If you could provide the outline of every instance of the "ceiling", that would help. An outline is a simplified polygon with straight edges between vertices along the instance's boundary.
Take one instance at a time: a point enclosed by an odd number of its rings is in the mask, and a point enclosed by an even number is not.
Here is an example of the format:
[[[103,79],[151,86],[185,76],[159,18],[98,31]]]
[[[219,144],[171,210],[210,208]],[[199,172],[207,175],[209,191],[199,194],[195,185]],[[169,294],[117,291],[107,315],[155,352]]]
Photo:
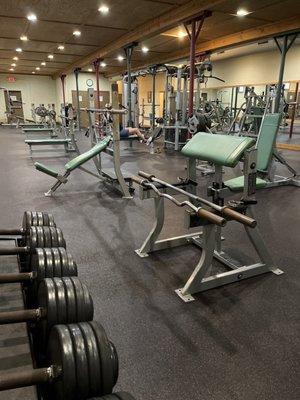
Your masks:
[[[50,0],[0,0],[0,72],[9,72],[12,67],[15,73],[33,73],[47,75],[57,75],[71,71],[79,66],[86,71],[99,53],[106,65],[100,71],[108,75],[118,74],[126,69],[125,61],[119,61],[117,57],[124,54],[122,48],[117,45],[130,36],[137,38],[139,43],[133,54],[133,68],[143,67],[158,61],[168,61],[178,55],[188,51],[189,43],[188,37],[184,35],[184,28],[180,22],[175,22],[181,20],[181,11],[188,12],[189,8],[195,13],[198,4],[201,11],[207,5],[214,14],[205,20],[197,45],[201,47],[236,33],[236,44],[239,43],[239,33],[252,29],[261,36],[265,26],[280,24],[282,30],[282,22],[291,18],[300,30],[300,1],[290,0],[221,0],[217,1],[153,0],[105,0],[105,4],[109,7],[108,15],[101,14],[98,10],[102,0]],[[246,17],[236,17],[236,11],[241,7],[251,12]],[[37,22],[31,22],[26,18],[29,13],[37,14]],[[163,25],[160,21],[167,21],[170,13],[172,26]],[[81,30],[81,36],[76,38],[73,34],[73,30]],[[148,46],[149,52],[144,54],[141,50],[142,46]],[[19,39],[23,34],[29,38],[26,42]],[[148,34],[143,35],[143,27],[148,28]],[[58,49],[59,44],[65,46],[62,51]],[[15,52],[18,47],[22,48],[22,53]],[[53,60],[48,59],[49,53],[54,56]],[[46,66],[42,66],[41,62],[46,62]],[[15,62],[12,57],[19,57]],[[13,68],[12,63],[18,64]]]

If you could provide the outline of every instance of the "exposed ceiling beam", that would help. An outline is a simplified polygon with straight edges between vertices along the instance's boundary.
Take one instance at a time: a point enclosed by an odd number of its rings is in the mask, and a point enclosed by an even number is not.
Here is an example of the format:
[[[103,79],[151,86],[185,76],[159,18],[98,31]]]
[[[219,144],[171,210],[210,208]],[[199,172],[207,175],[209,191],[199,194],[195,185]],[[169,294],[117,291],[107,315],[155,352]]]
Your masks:
[[[211,52],[249,43],[283,34],[289,32],[300,31],[300,15],[273,23],[268,23],[255,28],[251,28],[234,34],[232,34],[204,42],[200,44],[196,47],[196,54],[199,54],[207,52]],[[185,48],[178,51],[155,57],[151,60],[152,64],[155,64],[178,61],[187,58],[189,55],[189,48]],[[140,65],[135,65],[132,70],[137,70],[147,68],[150,64],[140,63]],[[125,72],[125,69],[120,68],[119,73],[110,74],[106,74],[106,76],[114,76]]]
[[[194,0],[188,2],[169,11],[141,25],[105,46],[73,63],[67,68],[61,70],[55,75],[57,76],[64,74],[72,73],[75,68],[79,67],[83,67],[91,63],[98,58],[103,58],[112,53],[118,51],[131,42],[139,42],[169,29],[185,20],[189,19],[195,15],[220,3],[222,3],[226,0]]]

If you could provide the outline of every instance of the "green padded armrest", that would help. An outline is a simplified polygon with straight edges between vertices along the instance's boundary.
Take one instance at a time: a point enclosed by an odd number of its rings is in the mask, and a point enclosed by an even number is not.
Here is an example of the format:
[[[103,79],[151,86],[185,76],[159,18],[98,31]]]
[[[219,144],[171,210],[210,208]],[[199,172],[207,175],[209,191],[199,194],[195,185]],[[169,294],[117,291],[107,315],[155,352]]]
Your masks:
[[[57,178],[59,174],[59,173],[48,167],[43,164],[39,163],[40,162],[35,162],[34,164],[36,169],[55,178]]]
[[[89,150],[82,154],[81,154],[70,161],[66,164],[65,163],[65,168],[67,171],[71,171],[75,169],[98,154],[106,148],[111,140],[111,136],[107,136],[93,147]]]
[[[255,140],[248,137],[237,137],[229,135],[211,134],[202,132],[198,132],[182,149],[182,153],[187,157],[200,159],[198,160],[208,161],[218,165],[230,167],[236,166],[245,151],[255,144]]]
[[[244,177],[243,175],[226,181],[225,180],[224,185],[227,187],[232,191],[237,192],[243,191],[244,187]],[[265,187],[267,184],[267,182],[266,181],[262,179],[257,177],[256,180],[256,189],[260,189]]]

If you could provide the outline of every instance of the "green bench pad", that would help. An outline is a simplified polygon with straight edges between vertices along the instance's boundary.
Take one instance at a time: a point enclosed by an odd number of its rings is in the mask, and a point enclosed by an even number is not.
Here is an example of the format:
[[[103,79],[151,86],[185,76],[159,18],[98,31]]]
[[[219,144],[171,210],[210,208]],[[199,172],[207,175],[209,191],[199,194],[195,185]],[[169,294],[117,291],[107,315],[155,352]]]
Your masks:
[[[40,171],[55,178],[57,178],[59,174],[58,172],[46,166],[45,165],[38,162],[35,162],[34,164],[36,169],[39,171]]]
[[[33,127],[35,128],[22,128],[24,132],[53,132],[53,128],[39,128]]]
[[[31,146],[32,145],[61,145],[70,143],[72,141],[69,139],[53,139],[49,138],[51,139],[31,139],[25,140],[25,143]]]
[[[67,171],[71,171],[75,169],[98,154],[106,148],[111,140],[111,136],[107,136],[93,147],[89,150],[82,154],[81,154],[70,161],[66,164],[65,163],[65,168]]]
[[[243,191],[244,187],[244,175],[237,177],[226,181],[224,182],[225,186],[229,188],[231,191],[238,192]],[[267,182],[266,181],[262,179],[257,177],[256,180],[256,189],[260,189],[265,187],[267,184]]]
[[[199,132],[182,148],[182,152],[186,157],[199,159],[204,161],[208,161],[221,166],[234,167],[240,160],[244,152],[255,144],[255,140],[248,137],[237,137],[228,135],[212,134],[203,132]]]

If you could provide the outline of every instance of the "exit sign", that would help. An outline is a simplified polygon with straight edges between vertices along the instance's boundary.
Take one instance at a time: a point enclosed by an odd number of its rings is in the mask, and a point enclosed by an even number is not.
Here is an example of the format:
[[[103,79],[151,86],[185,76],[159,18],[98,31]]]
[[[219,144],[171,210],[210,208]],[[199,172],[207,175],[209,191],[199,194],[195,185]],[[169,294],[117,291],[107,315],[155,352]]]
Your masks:
[[[9,83],[13,83],[16,82],[16,78],[13,76],[9,76],[8,75],[7,80]]]

